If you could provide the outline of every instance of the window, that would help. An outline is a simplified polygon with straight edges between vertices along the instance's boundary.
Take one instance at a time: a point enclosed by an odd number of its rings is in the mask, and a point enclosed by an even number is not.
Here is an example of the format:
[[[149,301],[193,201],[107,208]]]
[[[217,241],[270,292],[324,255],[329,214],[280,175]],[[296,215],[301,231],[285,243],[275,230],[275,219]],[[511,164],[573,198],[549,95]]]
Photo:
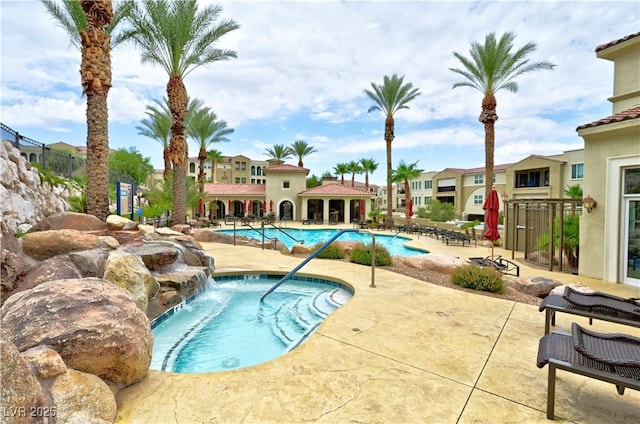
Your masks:
[[[242,178],[241,179],[241,183],[244,183],[242,184],[246,183],[246,178],[244,177]]]
[[[430,196],[425,196],[424,199],[424,204],[427,205],[431,202],[432,197]]]
[[[583,169],[584,165],[583,163],[580,163],[576,164],[572,164],[571,167],[571,179],[583,179]]]
[[[474,205],[482,205],[483,203],[483,195],[474,195]]]
[[[485,184],[484,183],[484,176],[481,174],[475,174],[474,177],[474,184],[479,185]]]
[[[283,189],[289,189],[290,187],[290,182],[288,181],[283,181]]]
[[[238,177],[235,178],[235,183],[238,184],[240,183],[240,178]]]
[[[194,173],[196,172],[195,167],[195,163],[191,162],[189,165],[189,171],[190,173]]]
[[[243,170],[243,171],[247,169],[247,163],[245,162],[241,162],[241,170]]]
[[[424,184],[425,189],[432,189],[432,181],[430,180],[426,180],[425,179]]]
[[[240,163],[241,162],[237,161],[235,163],[235,168],[236,170],[240,170]]]
[[[255,184],[256,183],[256,179],[252,178],[251,180],[251,184]]]
[[[256,168],[255,166],[251,166],[250,173],[252,175],[256,175]]]

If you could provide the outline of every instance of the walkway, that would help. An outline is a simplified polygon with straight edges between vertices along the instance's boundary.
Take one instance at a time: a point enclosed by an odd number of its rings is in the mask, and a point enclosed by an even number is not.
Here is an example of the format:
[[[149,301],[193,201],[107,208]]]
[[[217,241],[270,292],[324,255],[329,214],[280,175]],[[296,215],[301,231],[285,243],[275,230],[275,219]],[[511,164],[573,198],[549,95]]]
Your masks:
[[[302,269],[305,273],[331,276],[355,287],[355,296],[349,303],[330,316],[310,340],[284,357],[250,368],[223,373],[176,374],[153,371],[141,382],[119,392],[119,423],[287,423],[310,422],[340,423],[353,422],[380,423],[458,423],[545,422],[547,370],[535,366],[538,342],[544,331],[544,317],[536,307],[438,286],[380,269],[376,270],[376,288],[370,288],[370,268],[344,262],[315,259]],[[556,420],[585,423],[640,423],[640,392],[630,391],[619,397],[613,385],[559,371],[556,390]],[[215,258],[218,272],[247,269],[287,272],[302,260],[272,251],[246,247],[207,243],[205,247]],[[578,277],[535,270],[522,266],[523,275],[543,275],[567,282],[581,281],[593,287],[626,296],[640,296],[640,289],[603,283]],[[489,248],[447,246],[426,236],[411,242],[436,252],[463,258],[488,255]],[[597,331],[633,333],[631,328],[597,321],[590,327]],[[572,320],[587,326],[588,321],[559,316],[558,325],[567,330]],[[507,258],[510,253],[495,251]]]

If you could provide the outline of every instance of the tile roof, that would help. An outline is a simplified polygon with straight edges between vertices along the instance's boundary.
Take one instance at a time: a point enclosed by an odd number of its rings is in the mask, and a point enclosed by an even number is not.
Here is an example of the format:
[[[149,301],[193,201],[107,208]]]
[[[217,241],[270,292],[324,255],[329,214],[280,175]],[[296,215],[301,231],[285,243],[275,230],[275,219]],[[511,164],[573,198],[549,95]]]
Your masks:
[[[638,106],[609,116],[590,123],[584,124],[576,128],[576,132],[577,131],[588,128],[619,122],[627,120],[640,118],[640,106]]]
[[[225,195],[230,196],[264,196],[265,194],[266,188],[264,184],[239,184],[217,183],[206,183],[204,186],[204,191],[209,194],[221,196]]]
[[[283,163],[283,164],[274,165],[272,166],[268,166],[265,170],[265,172],[273,171],[286,172],[301,172],[308,173],[309,169],[288,164]]]
[[[631,34],[619,39],[598,45],[595,50],[597,52],[601,51],[613,46],[621,43],[630,39],[640,36],[640,32],[636,32],[638,33]]]
[[[372,194],[359,189],[344,185],[335,183],[326,184],[308,189],[303,191],[298,194],[301,195],[331,195],[340,196],[363,197],[371,197]]]
[[[485,171],[486,167],[482,167],[470,168],[466,169],[464,168],[453,168],[449,167],[437,173],[438,174],[447,171],[455,172],[463,175],[468,174],[480,173]],[[504,170],[508,168],[514,164],[512,163],[505,164],[494,164],[494,171]]]

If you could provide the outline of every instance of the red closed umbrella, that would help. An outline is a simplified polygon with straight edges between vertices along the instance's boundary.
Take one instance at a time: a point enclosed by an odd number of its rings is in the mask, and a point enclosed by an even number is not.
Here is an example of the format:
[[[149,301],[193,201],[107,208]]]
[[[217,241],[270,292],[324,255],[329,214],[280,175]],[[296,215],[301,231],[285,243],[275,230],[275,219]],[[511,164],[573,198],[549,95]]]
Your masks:
[[[493,253],[494,248],[493,243],[494,241],[499,239],[500,235],[498,231],[499,211],[499,202],[498,195],[495,189],[492,189],[483,205],[483,210],[485,210],[485,230],[484,235],[486,239],[492,242],[491,256],[493,261],[494,254]]]
[[[266,213],[267,206],[266,202],[266,198],[264,201],[263,199],[263,212]]]
[[[365,213],[365,200],[361,198],[359,206],[359,210],[361,218],[361,219],[364,217]]]
[[[242,209],[243,215],[246,214],[247,206],[247,201],[245,200],[243,200],[243,204]]]
[[[230,215],[232,211],[232,200],[228,200],[228,215]]]
[[[407,205],[406,212],[407,217],[408,216],[410,222],[411,217],[414,215],[413,210],[413,200],[410,198]]]
[[[270,200],[270,212],[273,212],[273,200]]]

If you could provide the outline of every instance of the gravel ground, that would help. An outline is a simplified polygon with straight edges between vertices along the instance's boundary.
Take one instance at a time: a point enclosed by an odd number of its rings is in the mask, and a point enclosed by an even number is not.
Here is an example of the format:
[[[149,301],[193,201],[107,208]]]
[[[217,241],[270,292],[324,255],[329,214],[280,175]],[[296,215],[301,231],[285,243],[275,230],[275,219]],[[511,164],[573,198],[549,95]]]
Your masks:
[[[474,290],[461,287],[452,283],[450,275],[427,270],[414,268],[403,265],[398,261],[394,260],[392,266],[382,266],[379,268],[398,273],[420,280],[443,286],[476,294],[494,297],[534,305],[540,305],[542,299],[518,291],[509,286],[507,281],[504,292],[500,294],[490,292]]]

